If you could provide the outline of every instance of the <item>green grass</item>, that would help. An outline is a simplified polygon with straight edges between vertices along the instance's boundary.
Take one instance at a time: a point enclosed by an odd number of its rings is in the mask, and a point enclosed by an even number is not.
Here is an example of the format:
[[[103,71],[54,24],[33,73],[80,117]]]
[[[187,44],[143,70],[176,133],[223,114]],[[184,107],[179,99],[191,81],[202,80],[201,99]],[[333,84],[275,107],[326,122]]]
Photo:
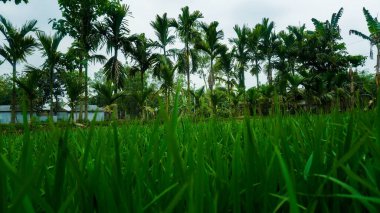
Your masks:
[[[105,126],[90,125],[88,129],[62,128],[49,124],[44,131],[29,131],[27,124],[22,134],[1,134],[0,139],[0,212],[306,212],[376,212],[380,207],[380,139],[380,111],[341,113],[322,115],[276,116],[264,118],[247,118],[243,121],[214,119],[197,123],[185,118],[179,118],[175,109],[171,118],[163,112],[155,122],[142,125],[137,123],[129,124],[112,124]]]

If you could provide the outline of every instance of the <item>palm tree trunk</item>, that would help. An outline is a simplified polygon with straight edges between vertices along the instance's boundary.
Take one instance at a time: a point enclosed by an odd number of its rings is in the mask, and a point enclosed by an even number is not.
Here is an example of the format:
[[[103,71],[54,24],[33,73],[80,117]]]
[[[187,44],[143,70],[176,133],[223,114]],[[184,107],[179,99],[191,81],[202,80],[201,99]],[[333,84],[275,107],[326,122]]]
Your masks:
[[[88,121],[88,61],[86,58],[85,65],[85,92],[84,109],[85,113],[84,120],[87,121]]]
[[[377,54],[377,58],[376,73],[376,84],[378,89],[380,86],[380,44],[377,48],[378,52]]]
[[[144,89],[144,73],[145,72],[141,71],[141,95],[143,95]]]
[[[272,71],[271,62],[271,58],[268,58],[268,74],[267,78],[268,76],[268,81],[269,85],[272,85],[273,78],[272,77]]]
[[[83,100],[80,100],[79,103],[79,111],[78,120],[81,121],[83,120]],[[83,67],[82,62],[79,67],[79,76],[82,80],[83,78]],[[82,57],[80,61],[83,61]],[[76,107],[75,104],[74,106]],[[72,109],[75,110],[77,109]]]
[[[50,67],[50,83],[49,87],[51,88],[49,88],[50,92],[49,90],[50,94],[50,113],[49,111],[50,117],[53,117],[53,107],[54,109],[53,104],[53,87],[54,75],[53,77],[54,73],[54,67]]]
[[[16,78],[16,63],[14,63],[12,64],[13,68],[13,74],[12,89],[12,93],[11,110],[11,123],[13,123],[13,125],[16,121],[16,90],[15,80]]]
[[[32,101],[33,101],[30,97],[29,99],[29,123],[32,123],[33,112],[33,108]]]
[[[190,84],[190,58],[189,45],[187,41],[186,44],[186,69],[187,79],[187,83],[188,101],[187,99],[189,110],[191,107],[191,101]]]
[[[169,89],[166,89],[166,109],[168,116],[169,114]]]

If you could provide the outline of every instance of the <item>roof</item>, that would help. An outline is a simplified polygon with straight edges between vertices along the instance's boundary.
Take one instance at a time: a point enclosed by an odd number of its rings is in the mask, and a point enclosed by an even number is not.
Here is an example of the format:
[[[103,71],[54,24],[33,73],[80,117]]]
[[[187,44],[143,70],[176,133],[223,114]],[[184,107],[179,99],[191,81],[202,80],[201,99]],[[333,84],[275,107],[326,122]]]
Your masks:
[[[9,105],[0,105],[0,112],[11,112],[11,106]]]
[[[93,112],[100,111],[104,111],[104,109],[99,107],[96,105],[88,105],[88,111]],[[76,106],[76,107],[75,111],[78,112],[80,111],[80,106]],[[83,109],[84,111],[84,106]]]

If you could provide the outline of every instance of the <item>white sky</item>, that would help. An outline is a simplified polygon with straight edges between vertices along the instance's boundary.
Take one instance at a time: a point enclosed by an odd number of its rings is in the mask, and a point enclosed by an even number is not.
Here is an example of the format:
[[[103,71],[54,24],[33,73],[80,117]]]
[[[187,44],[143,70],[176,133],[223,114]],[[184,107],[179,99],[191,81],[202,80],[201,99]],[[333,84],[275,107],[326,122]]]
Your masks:
[[[265,17],[269,17],[275,24],[277,32],[284,29],[289,25],[299,25],[306,24],[308,29],[314,29],[310,18],[316,18],[319,20],[324,21],[331,18],[332,13],[336,12],[342,7],[344,7],[344,12],[340,22],[343,37],[350,54],[361,54],[367,56],[369,55],[369,43],[356,36],[349,36],[348,31],[353,28],[367,34],[366,23],[362,11],[363,6],[367,8],[373,16],[377,16],[380,11],[380,0],[374,0],[265,0],[172,0],[124,0],[123,2],[129,4],[133,17],[129,19],[130,28],[132,33],[140,33],[144,32],[150,38],[155,39],[150,23],[154,18],[157,13],[161,15],[166,11],[169,17],[177,18],[181,8],[188,5],[191,11],[199,10],[203,13],[205,22],[218,21],[225,34],[225,41],[227,44],[227,39],[234,37],[233,25],[237,24],[240,25],[246,24],[251,27],[260,22]],[[26,4],[15,5],[11,3],[4,4],[0,2],[0,13],[18,27],[28,20],[34,19],[38,20],[38,28],[48,33],[52,33],[51,27],[48,23],[49,18],[60,18],[60,13],[57,0],[30,0],[30,3]],[[27,58],[29,63],[38,67],[43,60],[39,54],[35,54]],[[366,65],[363,69],[374,71],[375,61],[368,59]],[[6,63],[0,66],[0,74],[10,73],[11,69]],[[65,52],[70,43],[71,39],[65,38],[61,46],[61,50]],[[248,88],[254,85],[254,80],[248,73],[246,76]],[[100,65],[90,66],[90,76],[101,67]],[[200,86],[201,81],[193,77],[194,81]],[[23,65],[19,65],[18,71],[22,69]],[[5,38],[0,36],[0,42]]]

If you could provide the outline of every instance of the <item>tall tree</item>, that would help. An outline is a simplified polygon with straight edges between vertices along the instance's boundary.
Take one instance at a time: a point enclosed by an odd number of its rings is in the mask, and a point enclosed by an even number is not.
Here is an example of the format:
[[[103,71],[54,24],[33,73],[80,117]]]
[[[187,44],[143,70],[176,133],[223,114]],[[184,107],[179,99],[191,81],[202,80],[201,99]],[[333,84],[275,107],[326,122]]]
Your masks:
[[[227,47],[225,47],[223,52],[222,52],[215,65],[215,69],[222,72],[225,75],[226,79],[224,80],[227,86],[227,90],[230,95],[233,87],[236,83],[235,78],[236,75],[234,67],[235,57],[234,59],[235,49],[230,50],[229,52]]]
[[[28,100],[30,122],[32,118],[34,110],[34,103],[37,98],[40,94],[38,81],[42,80],[41,79],[42,73],[39,69],[35,69],[31,67],[27,67],[28,71],[27,70],[26,75],[20,78],[14,79],[14,80],[24,93],[27,100]]]
[[[260,85],[259,79],[259,75],[261,71],[261,66],[260,64],[264,57],[259,47],[260,47],[260,40],[261,36],[262,28],[260,24],[257,24],[249,33],[248,37],[247,46],[250,60],[253,65],[251,70],[251,74],[256,76],[256,86],[259,87]]]
[[[152,52],[153,48],[155,47],[154,42],[149,39],[146,38],[145,34],[139,34],[141,35],[136,35],[134,39],[134,44],[131,49],[127,50],[130,52],[130,56],[134,63],[130,70],[131,74],[134,75],[137,73],[140,73],[141,81],[141,88],[142,94],[145,88],[144,83],[144,75],[147,70],[151,68],[156,61],[157,55]]]
[[[81,95],[85,89],[85,87],[83,83],[83,78],[80,78],[79,72],[75,71],[70,71],[65,73],[64,73],[63,77],[64,81],[64,85],[69,101],[69,105],[71,109],[71,113],[70,118],[73,122],[74,120],[74,112],[76,109],[79,100]]]
[[[261,41],[260,46],[261,50],[267,61],[267,67],[266,65],[267,71],[266,69],[267,79],[268,83],[271,85],[273,81],[273,57],[275,56],[275,52],[277,43],[277,37],[275,33],[274,32],[274,22],[269,20],[268,18],[264,18],[262,21],[261,26]]]
[[[172,22],[172,26],[176,28],[179,37],[185,46],[184,50],[180,55],[183,66],[179,66],[179,71],[186,73],[187,79],[188,102],[190,106],[190,76],[191,72],[196,72],[197,63],[196,65],[197,53],[193,49],[192,44],[198,36],[197,28],[199,24],[199,19],[203,18],[202,14],[199,10],[190,13],[188,5],[180,10],[183,12],[178,16],[178,20]]]
[[[63,34],[56,34],[52,36],[49,36],[44,33],[38,31],[37,35],[40,44],[39,48],[42,52],[42,56],[47,58],[46,59],[43,65],[48,71],[49,80],[49,84],[50,106],[50,116],[53,116],[53,111],[54,107],[53,106],[54,94],[53,90],[55,78],[55,71],[63,55],[62,53],[58,51],[58,48],[60,43],[63,38]]]
[[[223,40],[224,36],[224,34],[222,30],[218,30],[217,28],[219,24],[219,23],[215,21],[209,24],[204,23],[200,24],[203,31],[203,36],[199,38],[197,42],[196,43],[195,47],[205,52],[210,58],[210,68],[208,80],[209,86],[212,94],[213,92],[213,88],[215,83],[214,62],[216,58],[217,57],[221,55],[224,50],[225,52],[225,48],[223,44],[221,44],[221,40]]]
[[[37,20],[28,21],[19,29],[13,26],[7,19],[0,15],[0,31],[4,36],[8,44],[6,45],[0,46],[0,55],[12,66],[13,70],[12,75],[15,80],[17,76],[17,64],[21,62],[25,62],[27,56],[32,54],[34,49],[37,45],[35,39],[29,34],[37,30],[36,26]],[[16,116],[15,110],[17,102],[16,91],[16,85],[13,81],[12,90],[12,97],[11,122],[15,124]]]
[[[363,12],[366,19],[367,25],[369,31],[369,35],[367,35],[363,33],[356,30],[349,30],[350,34],[353,34],[359,36],[364,39],[369,41],[371,46],[370,57],[373,58],[373,53],[372,48],[374,45],[377,49],[377,53],[376,74],[376,83],[377,87],[380,87],[380,23],[377,18],[373,17],[366,8],[363,8]]]
[[[57,29],[60,33],[69,35],[74,38],[83,53],[84,54],[80,54],[82,65],[80,71],[80,75],[83,76],[82,69],[84,66],[84,73],[85,95],[84,102],[85,120],[88,120],[88,66],[89,60],[91,55],[90,52],[95,51],[99,47],[100,41],[100,35],[96,28],[96,25],[98,17],[103,14],[105,9],[108,4],[108,0],[88,0],[84,1],[76,0],[57,0],[62,14],[63,19],[57,20],[53,20],[53,28]]]
[[[245,73],[248,63],[249,59],[248,55],[249,56],[247,47],[248,43],[248,38],[249,30],[247,26],[240,27],[237,25],[234,26],[234,30],[235,32],[237,37],[235,38],[230,39],[230,42],[233,44],[235,49],[236,49],[235,56],[237,63],[238,75],[239,85],[239,89],[246,91],[245,90]]]
[[[130,32],[128,28],[128,23],[126,18],[131,14],[129,8],[129,6],[120,4],[118,0],[117,2],[110,2],[106,8],[106,15],[103,21],[98,24],[97,28],[103,37],[103,39],[106,44],[106,50],[108,54],[113,54],[113,56],[108,60],[104,66],[103,70],[107,80],[113,82],[114,86],[115,92],[119,89],[123,88],[126,77],[125,69],[122,63],[118,58],[118,53],[126,43],[130,43],[130,42],[127,36]]]
[[[150,23],[154,30],[158,40],[157,43],[158,45],[162,50],[165,57],[168,56],[167,51],[167,46],[173,44],[175,40],[175,36],[170,34],[170,28],[174,20],[167,17],[167,13],[164,13],[163,16],[156,15],[156,19]]]
[[[17,4],[17,5],[21,3],[22,2],[27,3],[30,1],[26,0],[14,0],[15,4]],[[10,1],[14,1],[12,0],[0,0],[4,3],[6,3]]]

